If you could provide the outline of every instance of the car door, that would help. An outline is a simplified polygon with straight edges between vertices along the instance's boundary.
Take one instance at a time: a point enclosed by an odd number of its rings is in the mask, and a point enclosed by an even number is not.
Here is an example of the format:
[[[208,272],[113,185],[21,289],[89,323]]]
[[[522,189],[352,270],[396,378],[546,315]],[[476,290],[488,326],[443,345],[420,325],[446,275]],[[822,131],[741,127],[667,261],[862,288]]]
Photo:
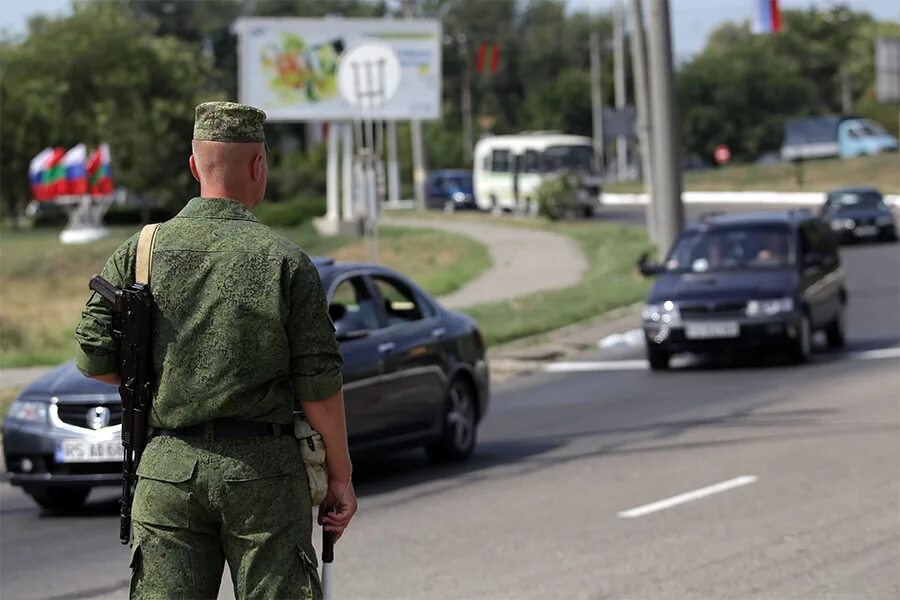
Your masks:
[[[809,311],[811,324],[815,330],[826,326],[835,318],[839,305],[840,283],[839,262],[828,244],[829,239],[812,219],[801,224],[799,229],[800,241],[800,275],[804,301]]]
[[[394,436],[433,429],[441,413],[446,393],[448,361],[444,346],[447,331],[443,326],[434,307],[412,286],[399,278],[386,274],[373,273],[371,276],[386,326],[380,347],[385,369],[383,394],[385,414]]]
[[[328,294],[330,315],[334,323],[344,361],[343,373],[344,381],[344,399],[349,440],[351,444],[364,443],[377,437],[382,424],[379,420],[379,405],[383,397],[383,366],[378,349],[378,331],[382,329],[377,302],[363,274],[359,273],[337,278],[331,286]]]

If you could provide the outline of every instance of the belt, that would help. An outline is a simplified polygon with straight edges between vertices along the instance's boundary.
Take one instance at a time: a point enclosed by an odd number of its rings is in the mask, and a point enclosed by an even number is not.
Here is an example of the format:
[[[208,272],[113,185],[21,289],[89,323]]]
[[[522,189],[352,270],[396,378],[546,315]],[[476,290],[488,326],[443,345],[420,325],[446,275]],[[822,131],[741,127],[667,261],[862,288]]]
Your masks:
[[[184,438],[207,438],[207,432],[211,433],[211,439],[230,439],[268,437],[276,437],[293,433],[292,429],[288,426],[272,423],[257,421],[223,418],[208,422],[175,429],[153,428],[149,431],[150,435],[157,436],[166,436]]]

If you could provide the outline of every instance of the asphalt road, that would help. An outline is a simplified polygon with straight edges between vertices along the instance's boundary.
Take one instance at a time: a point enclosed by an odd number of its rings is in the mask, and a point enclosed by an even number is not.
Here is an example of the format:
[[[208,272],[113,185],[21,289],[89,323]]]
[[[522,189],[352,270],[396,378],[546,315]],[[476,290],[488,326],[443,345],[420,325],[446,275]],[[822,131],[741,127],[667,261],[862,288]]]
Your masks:
[[[628,347],[590,353],[576,360],[604,364],[602,371],[536,374],[497,388],[476,456],[466,465],[434,468],[416,451],[356,465],[361,511],[336,551],[336,598],[359,600],[422,598],[434,599],[765,598],[900,598],[900,410],[900,356],[894,348],[900,347],[900,246],[857,246],[844,251],[850,289],[847,354],[818,353],[813,364],[793,368],[768,359],[752,365],[696,364],[665,374],[649,373],[640,365],[641,349]],[[0,484],[0,595],[4,598],[119,598],[128,594],[127,550],[118,544],[114,491],[96,495],[85,510],[65,515],[41,514],[21,492]]]

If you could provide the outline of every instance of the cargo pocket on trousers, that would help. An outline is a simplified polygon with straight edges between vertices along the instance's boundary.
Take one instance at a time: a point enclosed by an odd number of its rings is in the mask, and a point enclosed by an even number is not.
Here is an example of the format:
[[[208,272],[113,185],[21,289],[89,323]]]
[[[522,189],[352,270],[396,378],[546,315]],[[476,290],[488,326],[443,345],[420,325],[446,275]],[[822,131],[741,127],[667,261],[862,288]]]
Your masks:
[[[315,600],[320,600],[323,596],[323,591],[316,563],[306,552],[299,543],[296,547],[303,570],[308,586],[309,593],[308,598]]]
[[[134,543],[131,550],[131,558],[130,562],[131,574],[129,598],[134,598],[136,594],[136,588],[138,579],[140,576],[140,571],[142,567],[142,556],[140,544]]]
[[[194,458],[165,454],[153,454],[143,458],[137,471],[139,479],[136,489],[132,514],[133,520],[141,523],[186,530],[190,525],[190,503],[191,495],[188,483],[193,477],[197,462]]]
[[[297,520],[296,497],[293,482],[295,474],[288,465],[282,462],[276,464],[264,462],[242,462],[231,466],[223,477],[228,489],[229,497],[229,507],[226,526],[234,532],[243,534],[267,532],[283,527],[287,521]]]

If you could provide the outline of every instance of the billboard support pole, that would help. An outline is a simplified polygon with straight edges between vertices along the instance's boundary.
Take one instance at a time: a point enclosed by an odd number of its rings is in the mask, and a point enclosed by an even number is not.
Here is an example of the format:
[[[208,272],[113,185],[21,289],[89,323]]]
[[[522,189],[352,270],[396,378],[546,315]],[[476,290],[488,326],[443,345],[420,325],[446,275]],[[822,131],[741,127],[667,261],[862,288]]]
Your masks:
[[[352,222],[354,219],[353,200],[354,196],[353,185],[353,142],[352,125],[346,121],[340,125],[341,137],[341,162],[342,196],[343,206],[342,217],[345,222]]]
[[[399,165],[397,155],[397,136],[396,121],[391,120],[387,122],[387,175],[388,200],[389,204],[394,205],[399,204],[400,198],[399,170]]]
[[[330,122],[328,127],[327,150],[326,183],[326,202],[327,208],[325,218],[328,223],[336,225],[340,218],[339,195],[339,164],[340,158],[338,148],[338,137],[339,133],[338,128],[335,123]]]

